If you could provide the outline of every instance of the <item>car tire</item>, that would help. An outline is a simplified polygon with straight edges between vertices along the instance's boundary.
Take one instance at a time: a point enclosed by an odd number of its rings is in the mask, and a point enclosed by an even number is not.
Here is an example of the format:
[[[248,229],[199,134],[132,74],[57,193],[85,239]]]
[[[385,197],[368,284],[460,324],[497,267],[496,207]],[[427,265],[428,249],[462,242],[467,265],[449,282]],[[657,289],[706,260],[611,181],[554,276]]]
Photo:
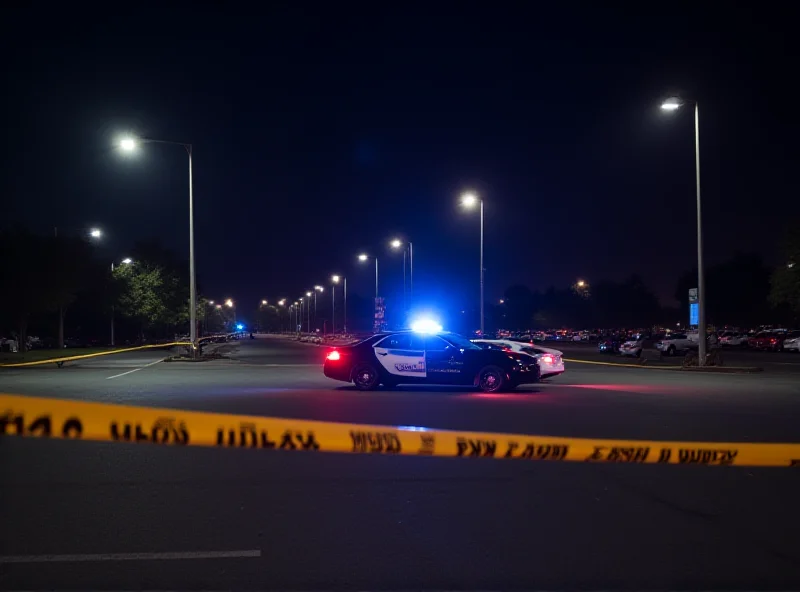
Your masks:
[[[481,391],[488,393],[494,393],[502,391],[507,385],[507,381],[505,373],[500,367],[491,365],[483,368],[479,371],[477,379],[477,384]]]
[[[675,355],[676,351],[676,350],[675,346],[671,345],[670,345],[667,350],[667,355],[671,357]]]
[[[378,386],[380,377],[377,369],[370,364],[363,363],[357,365],[353,370],[352,374],[353,382],[356,388],[363,391],[375,390]]]

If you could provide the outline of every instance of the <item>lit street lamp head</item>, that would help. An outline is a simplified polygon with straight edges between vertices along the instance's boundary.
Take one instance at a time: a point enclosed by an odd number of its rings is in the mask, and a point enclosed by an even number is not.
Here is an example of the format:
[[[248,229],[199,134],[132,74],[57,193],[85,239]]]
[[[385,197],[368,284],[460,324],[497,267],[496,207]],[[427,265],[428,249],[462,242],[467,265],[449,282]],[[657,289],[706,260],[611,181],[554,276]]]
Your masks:
[[[120,140],[119,146],[123,151],[128,152],[133,152],[137,147],[137,141],[133,138],[127,137]]]
[[[285,304],[285,299],[281,299],[278,303],[279,306],[284,306]]]
[[[131,258],[125,258],[120,262],[127,265],[132,263],[133,262]]]
[[[338,275],[333,275],[332,278],[332,282],[335,283],[339,283],[340,280],[340,276]]]
[[[586,284],[584,280],[580,280],[577,282],[577,286],[583,288]]]
[[[92,228],[89,232],[90,237],[95,238],[99,238],[103,235],[101,230],[96,228]]]
[[[398,239],[395,239],[391,241],[390,246],[393,248],[399,248],[401,247],[403,243]]]
[[[307,293],[306,291],[306,296],[309,297],[312,295],[312,292],[308,291]]]
[[[225,300],[225,305],[231,308],[235,305],[234,304],[233,300],[229,298]]]
[[[313,288],[317,291],[322,292],[324,291],[324,287],[319,285],[317,285]]]
[[[661,106],[662,110],[670,112],[678,109],[682,106],[682,102],[677,98],[673,97],[664,101]]]
[[[210,305],[214,305],[215,303],[215,301],[213,300],[209,300],[208,303]]]
[[[359,254],[358,256],[358,260],[362,262],[367,261],[368,257],[366,254]]]
[[[471,208],[476,206],[478,202],[478,198],[475,194],[471,192],[467,192],[462,195],[461,202],[463,206],[467,208]]]
[[[265,306],[268,304],[268,301],[264,299],[264,300],[261,301],[261,304]]]

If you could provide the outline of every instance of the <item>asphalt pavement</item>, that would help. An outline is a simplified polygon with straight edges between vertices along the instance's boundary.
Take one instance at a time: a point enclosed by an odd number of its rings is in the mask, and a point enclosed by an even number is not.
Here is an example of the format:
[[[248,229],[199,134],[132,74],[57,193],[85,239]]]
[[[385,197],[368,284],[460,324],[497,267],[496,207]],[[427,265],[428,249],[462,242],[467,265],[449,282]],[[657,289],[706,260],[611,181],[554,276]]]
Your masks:
[[[800,589],[800,514],[796,510],[800,476],[796,469],[773,469],[528,463],[498,460],[394,457],[183,448],[5,438],[0,441],[0,514],[4,535],[0,540],[0,588],[5,589],[506,589]],[[671,371],[569,364],[565,375],[506,394],[487,395],[457,388],[408,387],[365,394],[321,376],[324,348],[273,338],[240,341],[228,359],[202,363],[162,362],[163,352],[134,352],[51,367],[0,370],[0,391],[68,399],[282,417],[567,436],[718,441],[797,442],[800,413],[800,368],[789,366],[755,375],[702,375]]]

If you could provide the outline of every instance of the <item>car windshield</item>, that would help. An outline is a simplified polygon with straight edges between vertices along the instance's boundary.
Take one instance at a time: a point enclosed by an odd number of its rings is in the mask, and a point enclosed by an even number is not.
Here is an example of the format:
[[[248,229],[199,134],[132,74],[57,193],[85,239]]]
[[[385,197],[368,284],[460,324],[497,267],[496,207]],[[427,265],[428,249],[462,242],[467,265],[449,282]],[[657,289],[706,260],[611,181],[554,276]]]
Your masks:
[[[460,335],[452,333],[448,333],[446,334],[440,334],[439,337],[440,337],[452,345],[456,346],[460,349],[468,350],[472,350],[481,349],[479,346],[473,343],[464,337]]]

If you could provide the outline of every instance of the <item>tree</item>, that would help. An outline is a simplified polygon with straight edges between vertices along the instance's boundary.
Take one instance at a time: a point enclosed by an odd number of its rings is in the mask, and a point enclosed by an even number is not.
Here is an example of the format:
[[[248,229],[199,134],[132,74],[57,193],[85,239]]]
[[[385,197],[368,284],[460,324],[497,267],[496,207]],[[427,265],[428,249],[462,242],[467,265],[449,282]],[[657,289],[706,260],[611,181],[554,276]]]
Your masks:
[[[789,231],[784,243],[785,263],[777,267],[770,276],[770,284],[769,300],[773,307],[782,307],[788,310],[793,322],[797,323],[800,318],[800,222]]]
[[[137,259],[133,263],[115,268],[114,273],[114,280],[120,283],[118,309],[121,314],[134,320],[139,326],[140,337],[144,338],[144,330],[153,328],[164,330],[185,322],[188,317],[188,303],[184,295],[186,291],[180,284],[180,279],[173,273],[163,267],[144,260]]]
[[[27,329],[30,316],[47,308],[47,290],[48,254],[45,241],[22,228],[12,230],[0,232],[0,275],[3,279],[3,288],[0,292],[0,313],[6,326],[13,326],[18,330],[17,339],[21,353],[27,350]]]
[[[64,348],[64,320],[67,309],[76,301],[80,292],[93,285],[102,284],[102,276],[99,272],[99,267],[93,259],[92,248],[85,239],[61,236],[44,239],[44,251],[45,257],[41,264],[46,275],[46,284],[42,294],[44,310],[58,312],[58,348]]]

